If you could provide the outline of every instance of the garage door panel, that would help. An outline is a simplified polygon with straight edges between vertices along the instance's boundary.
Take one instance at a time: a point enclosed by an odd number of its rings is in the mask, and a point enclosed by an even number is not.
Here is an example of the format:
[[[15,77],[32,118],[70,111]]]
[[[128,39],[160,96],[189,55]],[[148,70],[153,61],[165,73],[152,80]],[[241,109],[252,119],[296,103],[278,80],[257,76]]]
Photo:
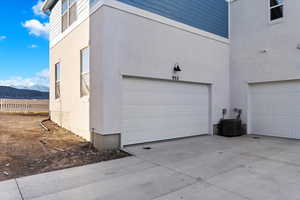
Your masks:
[[[193,130],[197,130],[198,135],[202,133],[207,133],[207,123],[201,122],[202,121],[207,120],[205,119],[193,119],[186,117],[178,117],[174,123],[174,119],[166,119],[162,120],[161,118],[149,118],[143,119],[125,120],[123,123],[123,127],[127,132],[131,134],[132,131],[144,130],[149,131],[155,129],[159,130],[159,132],[169,132],[176,128],[177,130],[180,129],[188,129],[192,131]],[[162,133],[158,133],[156,134],[160,134]]]
[[[144,127],[140,129],[138,129],[128,130],[130,134],[129,133],[126,137],[127,144],[134,144],[146,142],[157,141],[169,139],[192,136],[199,135],[199,129],[196,127],[192,129],[184,127],[179,127],[175,129],[172,130],[172,137],[170,137],[169,130],[159,126],[153,127],[154,126],[149,126],[148,128],[147,126],[147,131]]]
[[[295,138],[300,139],[300,132],[297,133],[297,130],[300,130],[300,104],[299,106],[300,98],[300,81],[285,81],[287,82],[270,83],[262,84],[258,84],[250,86],[250,128],[251,132],[257,134],[281,137]]]
[[[148,129],[152,127],[166,128],[175,127],[176,125],[176,128],[186,127],[190,129],[194,128],[195,126],[198,130],[200,129],[207,130],[207,124],[206,119],[208,118],[197,118],[194,116],[180,116],[175,119],[173,118],[154,117],[144,118],[138,118],[126,120],[123,120],[123,127],[127,129],[125,130],[142,129],[146,128]]]
[[[135,92],[127,92],[126,96],[124,98],[124,102],[126,102],[128,106],[129,105],[149,105],[147,106],[154,105],[186,105],[184,106],[190,105],[194,105],[200,103],[207,103],[207,94],[203,94],[204,97],[200,97],[190,94],[185,94],[178,91],[179,92],[170,93],[170,91],[167,93],[158,93],[154,92],[152,93],[148,91],[149,92],[141,92],[137,91]],[[140,95],[139,100],[141,101],[137,102],[136,99],[136,94]],[[174,94],[181,94],[176,97],[176,99],[174,99]],[[156,94],[154,95],[151,94]]]
[[[126,115],[122,117],[129,119],[133,118],[146,117],[167,117],[182,116],[186,116],[191,117],[195,114],[195,118],[199,118],[198,114],[196,113],[208,113],[208,108],[204,108],[198,107],[200,108],[195,108],[195,106],[177,106],[172,106],[128,106],[125,110],[124,108],[124,113],[126,113]],[[137,113],[136,110],[140,110]]]
[[[195,135],[208,134],[209,122],[209,85],[194,84],[156,80],[132,78],[124,78],[123,83],[124,87],[123,88],[122,133],[122,141],[124,145],[176,138]]]

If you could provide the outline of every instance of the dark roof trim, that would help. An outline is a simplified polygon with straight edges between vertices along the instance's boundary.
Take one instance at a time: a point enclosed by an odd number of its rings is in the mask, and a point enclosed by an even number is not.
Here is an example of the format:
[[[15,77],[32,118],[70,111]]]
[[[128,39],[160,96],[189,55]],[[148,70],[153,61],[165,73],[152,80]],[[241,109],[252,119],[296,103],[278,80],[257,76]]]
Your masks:
[[[52,12],[51,11],[58,1],[59,0],[46,0],[42,8],[42,10],[46,13]]]

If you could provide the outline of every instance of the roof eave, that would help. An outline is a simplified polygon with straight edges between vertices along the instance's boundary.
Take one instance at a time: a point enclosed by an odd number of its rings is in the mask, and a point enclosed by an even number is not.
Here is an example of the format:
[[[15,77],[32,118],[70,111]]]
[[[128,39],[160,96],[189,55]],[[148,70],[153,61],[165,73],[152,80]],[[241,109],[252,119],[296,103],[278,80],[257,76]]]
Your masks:
[[[46,0],[44,3],[42,8],[43,12],[47,13],[51,12],[52,8],[55,6],[58,1],[59,0]]]

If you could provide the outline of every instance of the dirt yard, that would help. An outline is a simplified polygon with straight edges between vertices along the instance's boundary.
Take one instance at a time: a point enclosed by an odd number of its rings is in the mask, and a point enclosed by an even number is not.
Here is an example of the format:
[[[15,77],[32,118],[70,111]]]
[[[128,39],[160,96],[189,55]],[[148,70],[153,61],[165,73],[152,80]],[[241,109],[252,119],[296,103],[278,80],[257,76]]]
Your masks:
[[[25,176],[61,169],[89,164],[109,160],[116,159],[128,156],[129,155],[119,150],[100,152],[91,147],[90,143],[66,130],[59,127],[54,123],[48,120],[44,123],[50,130],[49,132],[44,129],[38,124],[47,117],[39,115],[21,115],[1,114],[0,112],[0,181]]]

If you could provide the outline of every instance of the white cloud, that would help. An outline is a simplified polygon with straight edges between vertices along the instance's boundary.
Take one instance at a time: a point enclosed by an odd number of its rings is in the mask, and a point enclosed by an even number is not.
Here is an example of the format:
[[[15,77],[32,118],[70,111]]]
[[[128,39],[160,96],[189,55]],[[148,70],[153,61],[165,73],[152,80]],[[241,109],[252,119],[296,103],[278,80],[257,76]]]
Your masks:
[[[0,37],[0,41],[7,39],[7,37],[3,35],[1,36]]]
[[[6,80],[0,80],[0,86],[8,86],[17,88],[22,89],[32,89],[44,91],[48,91],[49,89],[49,70],[47,69],[45,69],[37,73],[32,77],[28,78],[18,77],[12,77]]]
[[[38,0],[38,3],[37,1],[36,5],[33,6],[32,9],[35,15],[43,18],[45,18],[48,16],[42,11],[42,7],[44,3],[44,1]]]
[[[36,74],[36,76],[41,78],[45,80],[46,78],[47,80],[47,84],[49,81],[49,69],[47,68],[48,69],[44,69]]]
[[[32,44],[33,45],[30,45],[27,47],[33,49],[38,48],[38,45]]]
[[[40,37],[40,36],[48,38],[49,34],[49,23],[42,23],[38,20],[34,19],[31,19],[22,24],[22,26],[28,29],[30,35],[34,35]]]

